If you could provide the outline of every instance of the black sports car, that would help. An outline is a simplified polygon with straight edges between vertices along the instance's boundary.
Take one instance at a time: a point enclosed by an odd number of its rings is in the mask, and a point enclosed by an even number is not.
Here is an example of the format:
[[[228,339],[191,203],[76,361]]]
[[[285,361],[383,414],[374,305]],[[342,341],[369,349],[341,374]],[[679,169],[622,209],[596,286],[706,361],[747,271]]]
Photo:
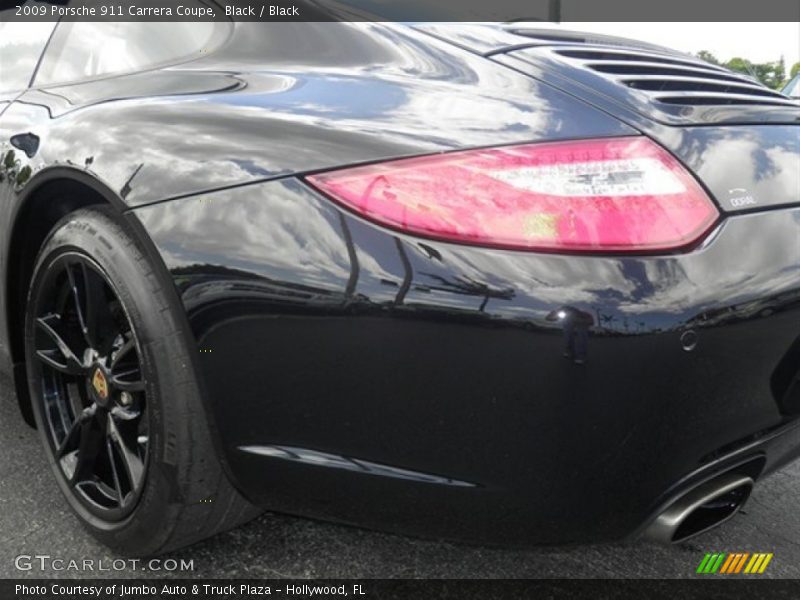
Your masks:
[[[0,349],[14,380],[21,412],[40,433],[56,479],[72,509],[95,536],[121,553],[150,554],[168,551],[235,525],[267,509],[434,537],[513,545],[621,539],[645,533],[663,541],[684,539],[732,516],[760,478],[800,456],[800,108],[789,99],[747,78],[662,47],[527,23],[481,24],[339,22],[273,23],[0,23],[0,226],[2,277]]]

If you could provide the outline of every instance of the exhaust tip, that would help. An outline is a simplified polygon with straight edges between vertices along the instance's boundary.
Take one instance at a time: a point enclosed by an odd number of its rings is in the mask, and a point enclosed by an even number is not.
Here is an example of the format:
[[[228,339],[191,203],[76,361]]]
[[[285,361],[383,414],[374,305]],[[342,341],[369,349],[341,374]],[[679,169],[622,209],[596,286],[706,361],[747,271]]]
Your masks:
[[[656,518],[645,531],[645,538],[662,543],[679,543],[715,527],[733,517],[748,499],[754,484],[753,479],[744,475],[729,473],[702,484],[677,499]]]

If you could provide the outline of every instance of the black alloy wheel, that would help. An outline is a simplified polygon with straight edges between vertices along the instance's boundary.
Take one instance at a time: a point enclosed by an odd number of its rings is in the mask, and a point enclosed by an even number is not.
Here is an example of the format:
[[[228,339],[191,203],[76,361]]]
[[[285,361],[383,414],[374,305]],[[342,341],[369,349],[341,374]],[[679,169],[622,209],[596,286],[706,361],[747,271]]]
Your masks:
[[[106,520],[119,520],[131,513],[141,495],[147,472],[149,432],[147,400],[136,334],[117,295],[100,267],[87,257],[75,253],[61,255],[49,265],[34,300],[35,329],[34,344],[44,403],[45,424],[52,451],[60,466],[63,476],[75,495],[90,511]]]
[[[93,207],[72,212],[55,225],[36,258],[28,295],[25,319],[25,358],[33,415],[58,487],[85,529],[117,553],[132,556],[151,556],[177,549],[252,519],[261,511],[240,495],[226,475],[215,448],[195,364],[197,348],[173,281],[154,251],[147,252],[148,240],[136,231],[135,217],[128,220],[110,207]]]

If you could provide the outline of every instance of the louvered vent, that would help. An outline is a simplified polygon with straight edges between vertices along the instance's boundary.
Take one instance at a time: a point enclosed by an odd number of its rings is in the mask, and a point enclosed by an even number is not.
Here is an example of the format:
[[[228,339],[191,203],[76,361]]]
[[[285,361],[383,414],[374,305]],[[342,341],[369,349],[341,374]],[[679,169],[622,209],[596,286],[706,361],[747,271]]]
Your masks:
[[[609,46],[579,46],[563,44],[552,47],[552,52],[566,59],[647,96],[651,101],[672,105],[696,106],[701,105],[771,105],[797,107],[792,100],[744,76],[690,57],[668,55],[631,48],[617,48]]]

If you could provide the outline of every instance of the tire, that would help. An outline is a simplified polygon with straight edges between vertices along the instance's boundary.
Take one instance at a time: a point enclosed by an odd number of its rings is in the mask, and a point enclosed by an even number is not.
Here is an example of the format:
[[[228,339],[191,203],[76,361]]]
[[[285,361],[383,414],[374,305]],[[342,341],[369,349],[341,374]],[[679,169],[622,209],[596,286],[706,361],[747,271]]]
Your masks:
[[[109,208],[82,209],[65,217],[52,229],[37,258],[29,294],[25,322],[25,342],[28,380],[37,427],[59,487],[82,524],[94,537],[117,553],[129,556],[150,556],[172,551],[246,522],[260,513],[232,487],[215,452],[192,356],[197,350],[182,326],[174,290],[165,288],[157,270],[123,221]]]

